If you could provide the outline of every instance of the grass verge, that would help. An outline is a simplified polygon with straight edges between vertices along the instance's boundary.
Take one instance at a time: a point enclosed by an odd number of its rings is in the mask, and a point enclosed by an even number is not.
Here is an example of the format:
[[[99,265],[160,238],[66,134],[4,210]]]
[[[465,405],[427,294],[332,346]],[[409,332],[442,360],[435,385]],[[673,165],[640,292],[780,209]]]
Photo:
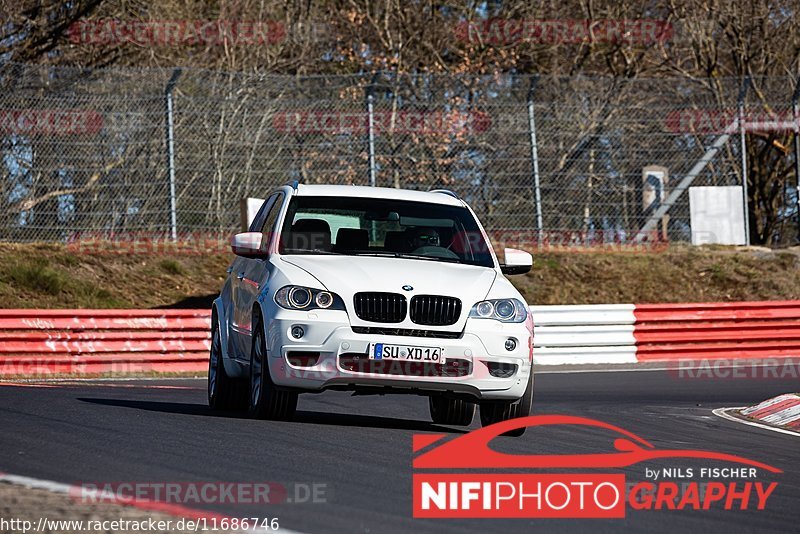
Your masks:
[[[800,299],[800,248],[772,251],[759,248],[672,246],[661,251],[592,251],[534,252],[534,266],[529,274],[509,277],[530,304],[639,303]],[[233,257],[229,254],[190,255],[85,253],[77,253],[61,245],[47,244],[0,244],[0,296],[3,308],[103,308],[208,307],[218,293],[226,275],[225,271]]]

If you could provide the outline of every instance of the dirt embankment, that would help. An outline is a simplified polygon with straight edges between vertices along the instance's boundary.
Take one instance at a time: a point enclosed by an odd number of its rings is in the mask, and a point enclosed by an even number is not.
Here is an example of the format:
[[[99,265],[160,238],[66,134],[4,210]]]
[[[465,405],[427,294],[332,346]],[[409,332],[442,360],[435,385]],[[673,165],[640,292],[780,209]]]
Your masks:
[[[800,252],[798,248],[774,251],[757,248],[746,248],[674,246],[661,251],[635,252],[612,251],[606,252],[569,252],[534,255],[534,267],[528,275],[511,278],[530,303],[545,304],[641,303],[784,300],[800,299]]]
[[[509,277],[531,304],[568,304],[767,300],[800,299],[800,249],[780,250],[679,246],[654,251],[588,251],[534,252],[534,267],[528,275]],[[50,244],[0,244],[0,296],[3,308],[104,308],[207,307],[219,291],[232,256],[228,254],[140,254],[99,252],[85,253]]]

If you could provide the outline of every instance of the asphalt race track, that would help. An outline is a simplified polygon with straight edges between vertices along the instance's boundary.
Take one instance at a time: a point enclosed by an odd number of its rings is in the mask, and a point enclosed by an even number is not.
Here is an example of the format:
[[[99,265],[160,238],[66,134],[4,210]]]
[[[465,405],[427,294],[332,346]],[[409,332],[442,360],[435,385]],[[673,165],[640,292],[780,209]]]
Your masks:
[[[424,520],[412,518],[412,433],[462,431],[429,423],[426,398],[405,396],[355,396],[336,392],[302,396],[294,422],[270,422],[211,413],[206,406],[205,380],[76,382],[50,387],[0,385],[0,471],[72,484],[87,482],[200,482],[204,481],[277,482],[294,491],[306,484],[324,484],[326,503],[288,503],[263,506],[236,504],[201,506],[236,517],[278,517],[283,528],[307,532],[530,532],[536,529],[567,531],[618,531],[623,528],[654,532],[699,531],[795,531],[800,523],[800,438],[724,420],[711,413],[712,408],[747,405],[778,394],[799,390],[797,380],[755,379],[682,379],[663,371],[538,374],[534,413],[580,415],[615,424],[652,442],[658,448],[714,450],[744,456],[781,468],[785,473],[771,476],[780,483],[763,511],[694,510],[628,511],[625,520],[473,520]],[[522,438],[498,437],[497,449],[518,454],[585,452],[609,452],[610,444],[599,434],[568,428],[529,432]],[[645,480],[643,463],[624,469],[628,482]],[[679,466],[726,465],[707,461],[680,460]]]

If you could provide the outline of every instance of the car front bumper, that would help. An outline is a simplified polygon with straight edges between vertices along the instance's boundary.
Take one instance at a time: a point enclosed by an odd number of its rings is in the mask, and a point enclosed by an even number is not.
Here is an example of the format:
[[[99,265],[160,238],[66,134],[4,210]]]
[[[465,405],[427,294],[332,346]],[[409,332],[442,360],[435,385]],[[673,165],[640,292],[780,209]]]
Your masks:
[[[464,330],[457,339],[354,332],[344,311],[303,312],[280,309],[266,327],[271,376],[276,385],[306,391],[319,391],[327,389],[365,390],[379,387],[385,392],[429,394],[464,394],[478,399],[493,400],[515,400],[523,396],[531,370],[530,349],[531,335],[524,323],[505,323],[484,319],[468,319]],[[375,342],[402,346],[441,347],[445,363],[441,365],[393,360],[376,361],[368,359],[369,344]],[[293,355],[319,355],[312,364],[298,365]],[[290,332],[297,326],[303,328],[304,335],[298,340]],[[509,351],[504,346],[509,338],[516,339],[516,349]]]

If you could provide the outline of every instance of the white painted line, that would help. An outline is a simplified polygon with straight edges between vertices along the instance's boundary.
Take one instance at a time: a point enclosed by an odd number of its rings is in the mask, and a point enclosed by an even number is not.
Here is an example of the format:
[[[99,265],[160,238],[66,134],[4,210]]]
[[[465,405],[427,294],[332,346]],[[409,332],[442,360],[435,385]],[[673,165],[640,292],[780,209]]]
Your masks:
[[[672,370],[668,368],[636,368],[614,369],[580,369],[550,370],[536,371],[536,362],[535,361],[534,370],[534,374],[569,374],[592,373],[632,372],[660,372]],[[538,363],[538,365],[550,365],[546,363]]]
[[[713,415],[735,422],[760,428],[794,436],[800,437],[800,432],[796,432],[791,430],[786,429],[746,420],[730,415],[728,411],[744,409],[746,407],[731,407],[727,408],[719,408],[712,410]]]
[[[18,379],[10,378],[1,380],[5,383],[51,383],[74,382],[121,382],[144,381],[176,381],[206,379],[208,377],[204,374],[203,375],[172,377],[98,377],[82,378],[78,377],[72,378],[68,377],[52,378],[30,378]]]
[[[538,362],[534,361],[534,370],[535,374],[560,374],[583,373],[627,372],[646,372],[655,371],[659,372],[685,370],[705,370],[709,369],[707,365],[703,365],[683,367],[650,367],[646,366],[625,368],[621,369],[610,368],[596,369],[573,369],[536,371],[535,366],[540,365],[544,366],[551,365],[546,362]],[[739,369],[737,365],[727,365],[723,366],[714,366],[715,370],[734,368]],[[774,365],[769,363],[753,364],[749,366],[753,368],[768,367]],[[611,365],[625,365],[623,364],[608,364]],[[640,360],[638,364],[644,364]],[[563,365],[561,364],[551,364],[554,365]],[[592,365],[588,362],[587,365]]]
[[[18,383],[39,383],[82,382],[101,382],[105,381],[112,382],[141,381],[182,381],[206,379],[206,376],[196,376],[192,377],[156,377],[138,378],[134,377],[116,378],[74,378],[44,379],[2,380],[1,382],[9,384]],[[641,366],[618,369],[612,367],[599,369],[572,369],[535,371],[536,374],[561,374],[627,372],[653,372],[678,371],[678,367],[652,367],[643,365]],[[689,370],[708,369],[708,365],[686,366],[681,366],[679,370]],[[748,366],[756,368],[773,366],[772,362],[760,364],[753,363]],[[715,370],[733,368],[741,368],[732,364],[728,365],[715,367]],[[564,365],[545,362],[535,362],[535,366]],[[599,365],[584,361],[566,365]],[[622,362],[608,365],[629,365]],[[642,364],[646,362],[630,362],[630,364]]]
[[[0,482],[7,482],[12,484],[19,485],[29,488],[46,490],[54,493],[65,494],[69,495],[72,487],[71,485],[45,480],[2,473],[4,474],[0,474]]]

